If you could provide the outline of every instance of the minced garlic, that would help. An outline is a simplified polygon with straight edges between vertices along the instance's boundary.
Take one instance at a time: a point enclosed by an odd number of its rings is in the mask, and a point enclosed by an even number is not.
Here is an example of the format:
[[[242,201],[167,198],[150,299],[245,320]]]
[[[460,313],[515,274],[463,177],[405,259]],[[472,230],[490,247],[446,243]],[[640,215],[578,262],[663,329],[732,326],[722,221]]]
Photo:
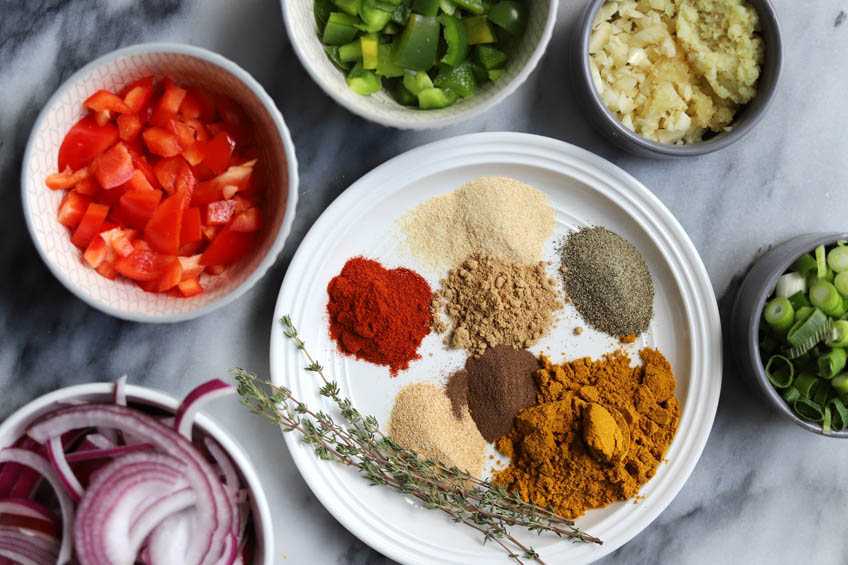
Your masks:
[[[666,144],[679,144],[699,142],[707,130],[718,132],[728,129],[738,108],[754,98],[763,56],[763,45],[759,33],[759,19],[755,10],[742,0],[610,0],[602,6],[595,20],[589,46],[591,71],[594,83],[603,101],[625,126],[646,138]]]

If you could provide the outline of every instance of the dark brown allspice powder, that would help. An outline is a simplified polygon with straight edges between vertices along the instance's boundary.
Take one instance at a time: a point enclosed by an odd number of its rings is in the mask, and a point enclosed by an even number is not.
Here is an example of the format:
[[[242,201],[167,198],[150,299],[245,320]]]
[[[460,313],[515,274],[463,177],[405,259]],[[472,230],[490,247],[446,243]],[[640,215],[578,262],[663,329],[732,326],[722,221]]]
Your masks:
[[[479,358],[470,357],[466,362],[464,369],[451,375],[446,386],[446,392],[450,399],[456,414],[466,403],[481,434],[488,442],[494,442],[511,430],[515,417],[519,410],[534,405],[536,401],[536,386],[533,376],[534,372],[539,369],[539,363],[536,357],[528,351],[503,345],[487,348]]]

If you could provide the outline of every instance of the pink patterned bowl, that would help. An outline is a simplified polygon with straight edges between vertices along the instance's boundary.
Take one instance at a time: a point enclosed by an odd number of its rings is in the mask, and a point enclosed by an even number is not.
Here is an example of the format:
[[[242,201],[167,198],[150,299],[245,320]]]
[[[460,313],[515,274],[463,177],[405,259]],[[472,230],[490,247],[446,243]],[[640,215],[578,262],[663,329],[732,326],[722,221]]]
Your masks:
[[[50,99],[35,122],[24,156],[21,175],[23,208],[30,233],[42,258],[53,273],[69,290],[93,307],[113,316],[138,322],[178,322],[203,315],[234,300],[251,288],[269,269],[282,249],[294,219],[297,198],[298,176],[294,145],[279,110],[260,84],[236,64],[213,52],[186,44],[148,43],[120,49],[96,59],[72,75]],[[167,76],[184,85],[196,84],[231,96],[250,117],[261,151],[259,159],[268,180],[263,210],[264,224],[255,249],[245,258],[230,266],[224,274],[218,276],[200,275],[205,292],[190,298],[180,298],[144,292],[128,279],[108,280],[83,263],[81,252],[71,244],[67,229],[57,221],[56,215],[64,192],[49,190],[44,183],[45,178],[56,171],[58,150],[66,132],[86,113],[81,102],[98,89],[118,90],[133,80],[150,75]]]

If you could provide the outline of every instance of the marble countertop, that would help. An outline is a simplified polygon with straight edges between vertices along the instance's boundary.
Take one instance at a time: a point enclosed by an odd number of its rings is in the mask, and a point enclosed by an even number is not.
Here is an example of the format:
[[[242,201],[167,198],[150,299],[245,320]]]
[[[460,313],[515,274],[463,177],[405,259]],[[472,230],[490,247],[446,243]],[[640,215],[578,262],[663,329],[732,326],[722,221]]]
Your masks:
[[[593,132],[570,92],[567,58],[569,37],[583,2],[562,2],[558,25],[546,56],[525,85],[496,110],[463,125],[428,133],[401,132],[365,122],[336,105],[312,82],[295,57],[284,33],[279,3],[269,0],[101,0],[3,2],[0,38],[0,190],[9,200],[0,209],[0,415],[3,419],[25,402],[59,387],[129,374],[134,382],[181,395],[204,379],[222,375],[235,364],[268,374],[268,343],[276,294],[298,242],[327,205],[353,181],[385,160],[427,142],[469,132],[507,130],[537,133],[577,144],[618,164],[650,188],[682,223],[705,262],[725,320],[735,287],[752,260],[767,247],[802,232],[846,230],[848,123],[845,102],[848,88],[846,0],[829,0],[815,3],[773,0],[783,29],[785,65],[780,91],[765,118],[743,142],[711,155],[680,161],[652,161],[624,155]],[[19,181],[21,160],[29,131],[42,104],[72,72],[95,57],[127,44],[157,40],[190,42],[220,52],[253,73],[279,105],[295,139],[301,174],[300,199],[294,229],[278,262],[253,290],[236,302],[202,319],[173,325],[149,325],[123,322],[94,310],[66,291],[41,262],[30,240],[21,212]],[[658,563],[846,563],[848,539],[844,534],[848,508],[848,451],[841,442],[811,435],[782,420],[747,389],[728,362],[719,408],[709,442],[692,476],[668,509],[637,537],[601,562],[605,564]],[[339,526],[314,498],[299,475],[276,430],[246,413],[233,398],[215,404],[215,416],[233,431],[257,464],[275,514],[278,554],[288,563],[390,564]]]

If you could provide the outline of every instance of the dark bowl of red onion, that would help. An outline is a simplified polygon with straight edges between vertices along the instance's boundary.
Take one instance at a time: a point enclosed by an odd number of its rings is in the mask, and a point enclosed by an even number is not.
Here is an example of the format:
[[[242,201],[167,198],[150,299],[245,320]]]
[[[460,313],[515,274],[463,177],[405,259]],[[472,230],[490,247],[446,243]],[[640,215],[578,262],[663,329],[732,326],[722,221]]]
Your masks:
[[[92,383],[60,389],[34,400],[14,413],[0,427],[0,563],[142,563],[147,565],[224,563],[233,565],[270,564],[274,553],[270,509],[254,468],[244,451],[228,433],[198,410],[208,401],[234,392],[234,388],[219,380],[208,381],[191,392],[181,401],[156,390],[126,384],[125,377],[114,383]]]

